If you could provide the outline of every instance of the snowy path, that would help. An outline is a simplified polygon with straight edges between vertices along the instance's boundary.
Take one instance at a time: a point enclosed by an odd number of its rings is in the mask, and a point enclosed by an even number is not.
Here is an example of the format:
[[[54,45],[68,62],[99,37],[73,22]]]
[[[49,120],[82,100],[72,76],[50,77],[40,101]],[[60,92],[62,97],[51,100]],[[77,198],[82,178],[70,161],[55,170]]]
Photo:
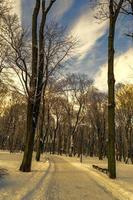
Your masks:
[[[96,158],[83,157],[83,161],[82,165],[79,161],[79,158],[75,157],[71,158],[71,157],[52,155],[46,154],[41,157],[41,162],[36,162],[34,153],[33,160],[32,171],[29,173],[23,173],[18,170],[22,159],[22,153],[11,154],[8,152],[0,152],[0,169],[6,169],[3,171],[0,170],[3,174],[3,176],[0,176],[0,200],[115,200],[115,198],[121,200],[133,200],[133,165],[126,165],[121,163],[117,163],[118,176],[116,180],[110,180],[106,175],[99,172],[92,168],[92,164],[106,167],[107,163],[107,160],[100,161]]]
[[[49,184],[45,196],[46,194],[46,200],[114,200],[115,198],[103,188],[99,185],[90,177],[88,173],[73,166],[62,158],[61,157],[51,156],[50,159],[52,169],[50,173],[51,173],[51,176]]]

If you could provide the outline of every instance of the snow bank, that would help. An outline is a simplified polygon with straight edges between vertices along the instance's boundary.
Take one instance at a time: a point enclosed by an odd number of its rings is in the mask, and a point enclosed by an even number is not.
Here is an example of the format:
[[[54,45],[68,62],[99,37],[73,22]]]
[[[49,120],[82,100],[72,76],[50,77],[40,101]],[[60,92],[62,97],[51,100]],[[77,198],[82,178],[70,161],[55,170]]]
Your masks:
[[[45,181],[49,168],[49,163],[45,156],[42,157],[41,162],[39,162],[33,161],[32,172],[28,173],[23,173],[18,170],[22,159],[22,154],[20,153],[11,154],[7,152],[0,152],[0,169],[5,169],[4,172],[6,172],[5,175],[0,177],[0,200],[26,200],[30,199],[35,200],[43,199],[44,195],[45,187]],[[40,186],[44,185],[43,186],[43,187]]]
[[[7,152],[0,152],[0,169],[2,168],[3,176],[0,176],[0,200],[40,200],[45,199],[46,194],[49,183],[52,175],[55,170],[54,167],[54,163],[48,161],[45,155],[42,157],[41,162],[37,162],[33,160],[32,172],[28,173],[23,173],[18,170],[22,159],[22,154],[20,153],[11,154]],[[80,168],[78,169],[83,170],[90,175],[93,179],[97,183],[101,186],[106,190],[112,193],[115,198],[121,200],[133,200],[133,165],[129,165],[123,164],[119,162],[117,164],[117,179],[113,180],[109,179],[106,175],[92,168],[92,164],[97,165],[103,167],[107,167],[107,160],[100,161],[96,158],[89,158],[83,157],[83,161],[82,165],[79,161],[79,158],[73,158],[62,156],[62,158],[66,160],[75,167]]]
[[[74,166],[83,170],[84,170],[89,173],[92,178],[100,185],[106,189],[107,191],[111,192],[114,197],[120,200],[133,200],[133,165],[128,165],[118,162],[117,165],[117,178],[116,180],[112,180],[107,177],[108,176],[92,168],[92,164],[97,165],[103,167],[107,167],[107,160],[99,161],[98,158],[83,158],[83,163],[80,163],[80,159],[75,157],[76,158],[67,157],[63,156],[63,160],[64,159],[69,162]]]

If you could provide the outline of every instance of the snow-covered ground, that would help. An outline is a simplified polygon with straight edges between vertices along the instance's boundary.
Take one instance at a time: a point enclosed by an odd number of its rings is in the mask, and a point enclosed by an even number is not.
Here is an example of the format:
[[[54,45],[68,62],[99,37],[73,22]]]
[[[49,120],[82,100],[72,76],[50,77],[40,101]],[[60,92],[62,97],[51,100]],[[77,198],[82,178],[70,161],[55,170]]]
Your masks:
[[[128,165],[118,162],[117,165],[117,180],[111,180],[104,174],[92,168],[92,164],[97,165],[103,167],[107,167],[107,160],[99,161],[97,158],[83,157],[83,161],[82,165],[79,161],[79,158],[75,157],[74,158],[63,156],[51,156],[48,154],[42,156],[41,162],[37,162],[33,160],[32,172],[28,173],[23,173],[18,170],[22,159],[22,153],[15,153],[11,154],[8,152],[4,152],[0,151],[0,170],[4,175],[0,176],[0,200],[46,200],[45,196],[47,192],[50,192],[51,188],[50,184],[52,183],[51,181],[57,172],[57,178],[59,173],[56,167],[59,167],[60,159],[67,161],[74,167],[80,169],[80,171],[85,171],[85,175],[87,172],[92,179],[93,179],[107,191],[112,193],[115,199],[124,200],[133,200],[133,165]],[[60,166],[60,170],[63,173],[67,173],[63,171],[66,164],[64,162],[64,166]],[[47,195],[50,196],[50,200],[53,200],[49,194]],[[47,160],[48,156],[50,159],[50,161]],[[59,163],[56,164],[56,161],[59,161]],[[102,193],[101,198],[102,200]],[[62,181],[61,177],[60,178]]]
[[[86,171],[88,171],[93,178],[94,179],[103,187],[112,193],[115,198],[122,200],[133,200],[133,165],[121,163],[122,162],[117,162],[117,178],[116,180],[112,180],[107,177],[108,176],[92,168],[92,165],[97,165],[100,167],[107,168],[107,161],[106,159],[101,161],[97,158],[83,157],[83,162],[81,165],[80,160],[81,159],[74,157],[72,158],[63,156],[63,158],[69,162],[71,162],[72,165]]]
[[[18,170],[22,159],[22,154],[20,153],[15,153],[11,154],[7,152],[0,152],[0,170],[3,174],[3,169],[5,169],[4,171],[4,175],[0,177],[0,200],[29,200],[27,199],[35,200],[39,200],[43,199],[44,193],[44,188],[47,181],[46,179],[45,181],[45,177],[48,172],[49,167],[49,163],[44,155],[42,159],[41,158],[41,162],[39,162],[33,161],[32,172],[28,173],[23,173]],[[44,185],[43,186],[43,187],[40,186]],[[34,196],[33,198],[31,197]]]

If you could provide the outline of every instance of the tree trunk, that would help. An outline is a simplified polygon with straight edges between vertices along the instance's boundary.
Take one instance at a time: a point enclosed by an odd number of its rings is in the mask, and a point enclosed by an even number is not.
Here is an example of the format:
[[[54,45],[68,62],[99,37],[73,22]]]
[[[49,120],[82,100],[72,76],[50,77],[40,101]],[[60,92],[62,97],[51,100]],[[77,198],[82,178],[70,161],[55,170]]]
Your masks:
[[[36,156],[36,161],[40,161],[41,153],[42,139],[41,141],[42,137],[42,128],[39,128],[39,130],[37,138],[37,143]],[[41,132],[41,133],[40,134],[40,132]]]
[[[41,151],[42,153],[43,140],[43,136],[44,138],[43,133],[44,120],[45,114],[45,106],[44,97],[44,93],[43,91],[42,100],[43,104],[42,105],[42,109],[40,113],[40,118],[39,123],[40,121],[39,131],[37,141],[37,148],[36,157],[36,161],[40,161]]]
[[[115,28],[115,22],[113,7],[113,0],[110,0],[110,4],[109,8],[110,12],[110,16],[109,21],[110,19],[109,28],[108,47],[108,163],[109,177],[113,179],[117,178],[116,177],[116,170],[115,151],[115,90],[114,92],[115,88],[114,69],[114,46]]]
[[[55,144],[57,130],[55,128],[54,133],[54,135],[52,145],[53,143],[52,147],[53,145],[52,154],[55,154],[55,150],[56,142]]]
[[[26,172],[30,172],[31,170],[31,166],[32,156],[34,143],[35,131],[35,123],[33,121],[33,106],[34,106],[32,102],[32,101],[29,100],[28,104],[27,113],[27,129],[26,142],[24,152],[24,154],[21,166],[20,167],[20,171]]]
[[[27,132],[25,144],[24,154],[21,166],[20,167],[20,171],[26,172],[30,172],[31,170],[32,155],[33,151],[34,141],[36,126],[36,118],[34,110],[35,97],[36,93],[37,78],[37,74],[38,56],[38,51],[37,32],[37,24],[40,7],[40,0],[36,0],[36,4],[33,12],[32,21],[32,75],[30,83],[30,92],[28,100],[27,109]]]

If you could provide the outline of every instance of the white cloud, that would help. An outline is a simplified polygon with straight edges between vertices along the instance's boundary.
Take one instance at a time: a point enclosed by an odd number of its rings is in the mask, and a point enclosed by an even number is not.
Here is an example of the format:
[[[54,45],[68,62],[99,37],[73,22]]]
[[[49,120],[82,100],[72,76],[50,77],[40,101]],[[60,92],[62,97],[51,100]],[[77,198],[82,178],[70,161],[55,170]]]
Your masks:
[[[116,56],[115,63],[115,75],[116,83],[122,82],[123,83],[133,83],[133,61],[132,57],[133,53],[133,49],[129,49],[127,52],[117,57]],[[99,72],[95,75],[95,86],[99,89],[103,91],[107,91],[107,64],[105,64],[100,68]]]
[[[72,6],[74,2],[74,0],[58,0],[55,4],[55,6],[53,10],[53,17],[57,18],[55,19],[60,19]]]
[[[72,26],[70,32],[72,35],[76,36],[79,43],[78,46],[78,50],[76,50],[76,55],[80,61],[85,58],[87,54],[96,43],[97,40],[106,32],[107,28],[107,22],[105,22],[97,23],[95,18],[94,17],[96,13],[97,8],[93,9],[95,10],[90,11],[89,9],[85,9],[85,11],[81,13],[84,13],[82,14],[81,14]]]

